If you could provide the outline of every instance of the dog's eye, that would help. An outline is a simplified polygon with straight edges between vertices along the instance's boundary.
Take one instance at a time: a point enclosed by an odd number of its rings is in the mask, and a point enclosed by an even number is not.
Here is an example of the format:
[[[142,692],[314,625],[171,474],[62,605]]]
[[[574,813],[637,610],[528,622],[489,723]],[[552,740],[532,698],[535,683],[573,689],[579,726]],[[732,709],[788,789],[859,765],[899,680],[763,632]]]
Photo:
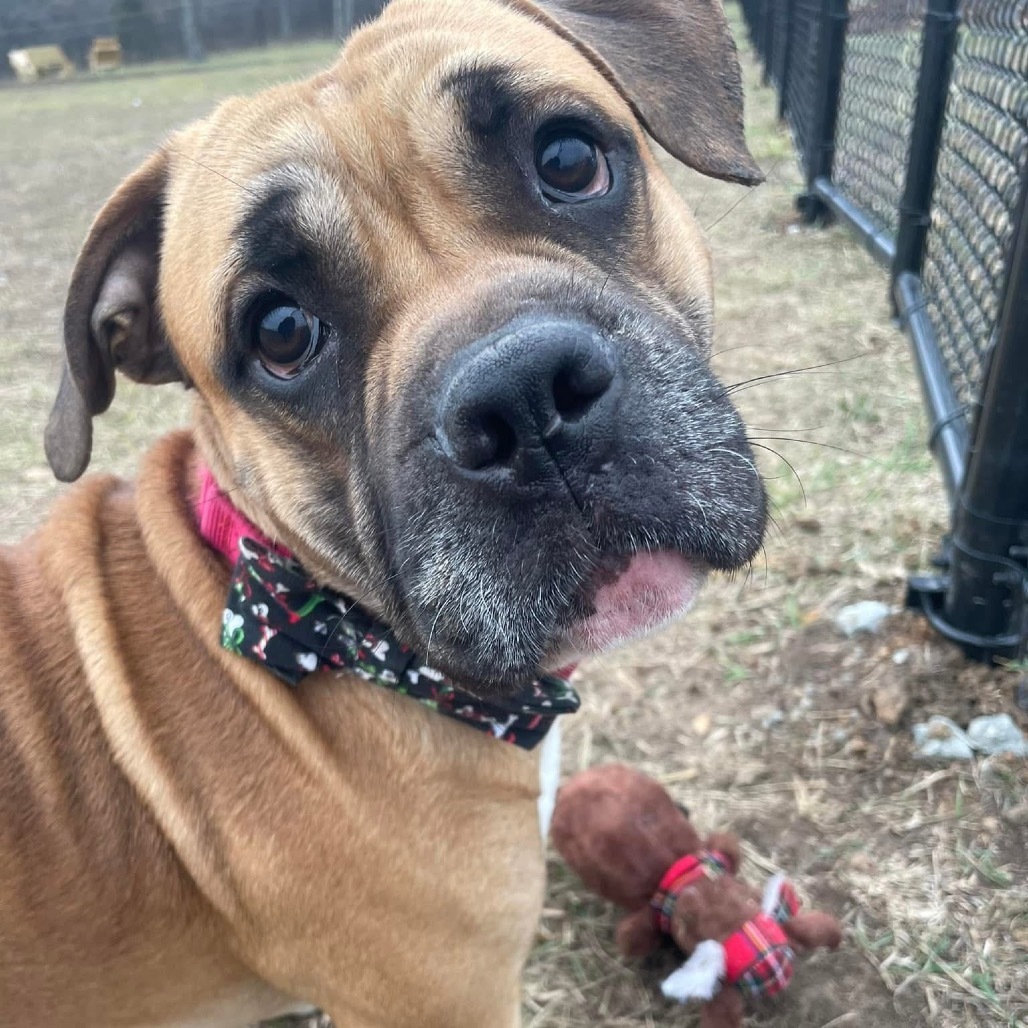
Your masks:
[[[255,319],[256,350],[264,368],[276,377],[287,379],[294,377],[318,353],[324,334],[322,323],[316,317],[292,303],[285,301],[269,307]]]
[[[610,169],[606,158],[598,144],[582,132],[566,129],[543,136],[536,151],[536,168],[544,195],[556,202],[579,202],[600,197],[609,192],[611,185]]]

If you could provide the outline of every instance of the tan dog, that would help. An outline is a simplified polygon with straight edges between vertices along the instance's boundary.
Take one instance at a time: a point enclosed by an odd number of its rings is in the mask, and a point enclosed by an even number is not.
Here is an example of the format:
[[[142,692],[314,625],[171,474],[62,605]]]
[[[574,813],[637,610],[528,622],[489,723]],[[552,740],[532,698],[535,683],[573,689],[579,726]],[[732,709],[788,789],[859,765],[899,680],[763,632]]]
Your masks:
[[[8,614],[0,642],[0,1019],[4,1026],[237,1026],[309,1003],[326,1009],[342,1028],[502,1028],[519,1024],[520,977],[540,910],[545,866],[537,816],[540,757],[497,742],[396,693],[348,676],[314,673],[294,690],[218,644],[230,568],[196,532],[196,469],[205,464],[244,515],[291,551],[317,580],[358,599],[443,671],[480,694],[501,695],[546,669],[652,628],[688,607],[708,569],[744,566],[760,545],[766,503],[740,421],[706,365],[712,318],[710,263],[697,227],[648,150],[644,130],[698,171],[748,183],[760,176],[744,145],[737,58],[717,0],[398,0],[353,38],[331,71],[223,106],[173,138],[118,188],[93,225],[72,278],[65,319],[67,365],[47,435],[47,454],[59,478],[77,479],[90,459],[90,420],[112,402],[116,369],[142,382],[182,381],[197,395],[193,431],[164,441],[147,457],[135,486],[98,476],[73,489],[38,533],[0,557]]]

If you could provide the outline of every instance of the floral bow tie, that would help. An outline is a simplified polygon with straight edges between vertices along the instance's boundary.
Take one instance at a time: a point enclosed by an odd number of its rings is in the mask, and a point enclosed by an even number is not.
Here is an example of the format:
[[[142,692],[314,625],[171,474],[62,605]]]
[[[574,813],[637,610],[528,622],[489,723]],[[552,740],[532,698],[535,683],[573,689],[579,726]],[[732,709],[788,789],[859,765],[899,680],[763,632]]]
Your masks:
[[[581,702],[565,677],[544,674],[520,692],[507,698],[485,700],[456,688],[444,674],[421,663],[416,654],[396,640],[391,630],[340,594],[320,587],[310,580],[295,561],[248,537],[239,540],[239,552],[223,617],[222,645],[228,650],[263,664],[281,679],[294,687],[306,675],[324,668],[343,670],[412,698],[433,709],[501,740],[531,750],[543,740],[557,716],[576,712]]]

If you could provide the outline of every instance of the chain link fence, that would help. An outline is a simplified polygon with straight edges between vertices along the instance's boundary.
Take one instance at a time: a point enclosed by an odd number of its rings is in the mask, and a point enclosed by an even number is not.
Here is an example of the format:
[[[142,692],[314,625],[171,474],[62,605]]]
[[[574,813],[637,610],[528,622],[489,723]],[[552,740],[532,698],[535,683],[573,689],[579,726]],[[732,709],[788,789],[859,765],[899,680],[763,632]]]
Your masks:
[[[866,0],[851,5],[842,76],[833,178],[840,190],[871,217],[875,224],[894,238],[898,230],[898,215],[909,148],[921,58],[921,31],[925,10],[923,0],[901,3],[890,0]]]
[[[820,20],[820,0],[793,0],[789,22],[791,29],[790,38],[781,42],[782,48],[788,59],[784,64],[781,89],[785,104],[780,105],[791,129],[795,146],[799,152],[808,153],[812,145],[811,135],[815,114],[817,95],[814,85],[817,73],[818,35]]]
[[[923,280],[929,314],[959,402],[971,411],[984,385],[983,372],[1000,311],[1005,268],[1010,251],[1020,187],[1028,166],[1028,5],[990,0],[970,0],[962,12],[935,184],[931,227],[928,234]]]
[[[890,292],[895,311],[912,344],[932,426],[929,445],[938,460],[953,501],[952,531],[943,542],[938,575],[911,580],[910,598],[942,632],[979,659],[1023,658],[1028,648],[1028,0],[740,0],[750,37],[779,96],[779,111],[791,129],[807,187],[797,204],[807,222],[845,222],[889,270]]]

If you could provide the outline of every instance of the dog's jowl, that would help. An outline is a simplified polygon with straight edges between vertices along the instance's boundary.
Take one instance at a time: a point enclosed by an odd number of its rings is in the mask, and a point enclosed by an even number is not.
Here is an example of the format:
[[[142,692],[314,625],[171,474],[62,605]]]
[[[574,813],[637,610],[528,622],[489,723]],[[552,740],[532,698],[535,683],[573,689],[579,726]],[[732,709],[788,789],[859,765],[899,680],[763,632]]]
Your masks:
[[[512,1028],[519,1023],[520,978],[543,897],[540,768],[555,782],[551,726],[578,703],[566,680],[569,665],[683,614],[710,571],[744,567],[762,542],[766,499],[738,416],[707,363],[713,324],[710,261],[698,228],[652,155],[648,136],[701,174],[752,184],[760,175],[742,140],[742,97],[734,50],[717,0],[398,0],[350,39],[335,66],[312,79],[232,101],[175,135],[117,189],[92,226],[73,274],[65,314],[66,363],[45,444],[57,477],[76,480],[90,461],[91,420],[112,404],[118,372],[145,383],[180,381],[196,396],[193,426],[146,454],[134,485],[94,475],[73,487],[34,536],[0,555],[0,589],[19,599],[0,638],[0,1021],[6,1026],[238,1026],[313,1003],[346,1028]]]

